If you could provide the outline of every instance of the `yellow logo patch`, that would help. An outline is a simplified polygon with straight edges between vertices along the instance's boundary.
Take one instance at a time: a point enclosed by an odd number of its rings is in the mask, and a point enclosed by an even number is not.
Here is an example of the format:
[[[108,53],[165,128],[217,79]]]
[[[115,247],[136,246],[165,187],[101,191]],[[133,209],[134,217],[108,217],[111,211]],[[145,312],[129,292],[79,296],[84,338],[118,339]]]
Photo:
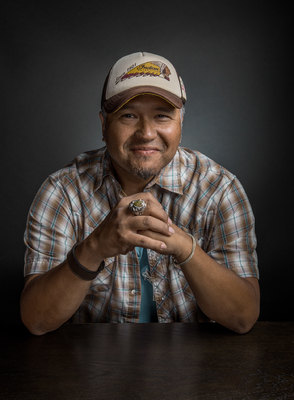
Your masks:
[[[137,77],[151,76],[156,77],[160,77],[165,79],[170,80],[169,75],[171,74],[170,70],[167,65],[161,62],[154,61],[150,61],[150,62],[143,63],[137,66],[136,65],[132,65],[132,66],[128,68],[128,70],[118,77],[116,79],[116,84],[126,79]]]

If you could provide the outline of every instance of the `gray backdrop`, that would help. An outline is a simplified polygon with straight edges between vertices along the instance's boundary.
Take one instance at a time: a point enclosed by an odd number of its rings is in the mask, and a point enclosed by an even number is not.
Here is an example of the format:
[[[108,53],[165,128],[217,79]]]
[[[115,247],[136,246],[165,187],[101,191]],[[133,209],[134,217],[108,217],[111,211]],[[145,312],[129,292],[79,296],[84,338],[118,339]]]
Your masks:
[[[2,323],[19,323],[19,297],[23,283],[23,234],[28,209],[38,188],[47,175],[69,162],[76,154],[102,146],[98,116],[100,96],[105,75],[112,64],[121,56],[136,51],[146,51],[160,54],[172,61],[183,78],[188,96],[182,144],[204,153],[236,174],[245,187],[255,213],[262,296],[261,319],[293,319],[292,295],[293,263],[291,255],[293,235],[290,230],[293,221],[290,201],[291,167],[287,159],[291,144],[289,137],[290,99],[288,88],[290,83],[289,63],[290,43],[289,39],[290,11],[286,2],[200,1],[162,2],[134,1],[119,2],[79,1],[61,1],[54,7],[51,1],[21,1],[11,0],[4,2],[4,60],[1,78],[6,100],[3,106],[1,167],[1,305]]]

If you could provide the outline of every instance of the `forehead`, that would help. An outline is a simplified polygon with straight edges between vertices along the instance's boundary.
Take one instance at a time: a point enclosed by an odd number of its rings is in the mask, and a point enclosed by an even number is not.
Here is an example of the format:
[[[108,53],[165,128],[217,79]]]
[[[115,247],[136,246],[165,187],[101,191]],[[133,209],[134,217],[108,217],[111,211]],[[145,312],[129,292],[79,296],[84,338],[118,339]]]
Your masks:
[[[162,98],[158,96],[154,95],[144,94],[135,97],[128,102],[119,110],[118,111],[123,110],[121,111],[132,109],[142,110],[153,109],[160,110],[168,112],[176,112],[177,109],[172,105]]]

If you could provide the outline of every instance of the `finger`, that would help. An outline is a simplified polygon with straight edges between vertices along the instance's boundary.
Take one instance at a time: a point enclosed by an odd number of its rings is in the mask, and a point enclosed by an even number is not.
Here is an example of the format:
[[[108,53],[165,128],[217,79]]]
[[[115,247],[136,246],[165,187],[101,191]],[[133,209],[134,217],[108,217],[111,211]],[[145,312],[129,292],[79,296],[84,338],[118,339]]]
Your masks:
[[[161,240],[157,240],[147,236],[135,233],[130,233],[129,238],[129,239],[132,243],[134,246],[141,247],[153,250],[159,252],[160,252],[164,251],[167,247],[165,241]]]
[[[146,215],[148,216],[142,216],[132,217],[129,221],[129,228],[133,231],[143,231],[148,230],[162,234],[168,236],[170,236],[175,233],[175,231],[168,223],[164,222],[161,220],[152,216]]]
[[[151,230],[147,230],[145,231],[139,231],[138,233],[146,238],[150,239],[153,241],[159,242],[163,242],[166,246],[167,247],[162,247],[156,251],[163,254],[173,254],[172,248],[173,249],[172,237],[168,237],[161,234],[157,232],[149,231]]]
[[[147,206],[145,210],[144,211],[144,215],[149,215],[153,217],[166,223],[169,223],[169,218],[167,214],[164,210],[160,204],[160,208],[157,204],[151,203],[147,203]]]
[[[139,199],[143,199],[146,203],[146,207],[143,212],[142,214],[145,215],[150,215],[165,222],[169,222],[171,225],[171,222],[167,214],[164,210],[162,206],[156,198],[149,192],[141,192],[125,198],[121,200],[120,204],[126,206],[124,207],[128,207],[131,201]]]

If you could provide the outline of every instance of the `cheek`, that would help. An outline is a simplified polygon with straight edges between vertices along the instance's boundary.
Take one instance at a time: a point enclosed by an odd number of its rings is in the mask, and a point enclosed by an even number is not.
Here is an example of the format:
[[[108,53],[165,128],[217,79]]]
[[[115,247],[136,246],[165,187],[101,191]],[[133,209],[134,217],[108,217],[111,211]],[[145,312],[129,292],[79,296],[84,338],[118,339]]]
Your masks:
[[[122,148],[125,141],[123,133],[121,131],[118,135],[117,130],[107,130],[104,134],[105,141],[107,146],[109,149],[113,149],[118,151]]]
[[[181,130],[180,128],[178,129],[172,129],[168,130],[164,136],[164,141],[165,139],[166,144],[168,144],[168,147],[173,148],[173,149],[178,147],[179,144],[181,139]]]

